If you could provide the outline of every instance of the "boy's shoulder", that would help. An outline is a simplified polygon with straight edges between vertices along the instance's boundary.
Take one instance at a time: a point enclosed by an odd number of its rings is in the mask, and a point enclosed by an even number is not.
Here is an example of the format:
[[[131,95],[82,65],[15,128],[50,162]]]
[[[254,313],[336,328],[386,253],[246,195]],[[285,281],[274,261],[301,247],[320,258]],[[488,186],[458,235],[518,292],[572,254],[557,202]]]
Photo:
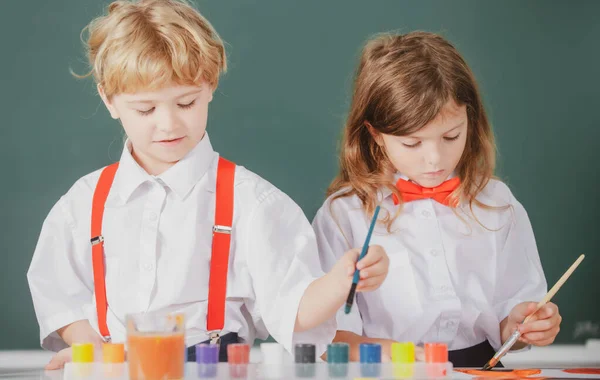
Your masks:
[[[76,180],[66,193],[64,197],[70,200],[75,199],[87,199],[92,197],[98,182],[100,176],[102,172],[109,165],[107,165],[85,175]]]
[[[82,225],[89,225],[89,215],[91,214],[92,200],[95,189],[101,173],[105,167],[102,167],[76,180],[71,186],[59,199],[54,205],[47,218],[51,219],[56,218],[62,219],[74,229]]]
[[[235,195],[236,201],[249,202],[256,201],[260,202],[271,196],[282,197],[287,197],[281,190],[264,178],[242,165],[236,165],[235,180]]]

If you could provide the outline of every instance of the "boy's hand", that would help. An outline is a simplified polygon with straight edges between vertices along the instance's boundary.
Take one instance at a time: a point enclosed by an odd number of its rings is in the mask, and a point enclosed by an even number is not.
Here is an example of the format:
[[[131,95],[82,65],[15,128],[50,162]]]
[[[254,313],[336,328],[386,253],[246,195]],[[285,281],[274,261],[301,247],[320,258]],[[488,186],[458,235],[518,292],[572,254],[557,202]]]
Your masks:
[[[517,305],[512,309],[508,317],[508,322],[512,326],[511,332],[515,330],[515,327],[519,329],[521,333],[520,341],[526,344],[530,344],[536,346],[546,346],[553,343],[560,329],[560,324],[562,320],[557,305],[553,303],[548,303],[542,307],[531,317],[527,323],[521,324],[524,319],[536,309],[538,303],[532,302],[525,302]]]
[[[362,292],[371,291],[377,289],[383,282],[387,275],[389,267],[389,259],[383,247],[377,245],[373,245],[368,248],[367,253],[364,258],[357,263],[358,258],[360,253],[360,249],[352,249],[345,253],[336,264],[333,269],[333,272],[337,273],[341,283],[344,284],[345,291],[348,291],[352,282],[353,275],[356,268],[360,270],[360,279],[357,286],[357,291]]]
[[[70,346],[58,352],[50,361],[45,367],[45,370],[53,370],[62,369],[66,363],[71,361],[72,355],[72,350]]]
[[[66,344],[71,345],[77,342],[88,342],[93,344],[95,352],[101,352],[101,347],[104,342],[100,336],[91,326],[88,320],[78,320],[57,330],[57,334],[64,340]],[[71,362],[72,354],[71,346],[58,352],[45,367],[46,370],[51,370],[62,369],[67,362]]]

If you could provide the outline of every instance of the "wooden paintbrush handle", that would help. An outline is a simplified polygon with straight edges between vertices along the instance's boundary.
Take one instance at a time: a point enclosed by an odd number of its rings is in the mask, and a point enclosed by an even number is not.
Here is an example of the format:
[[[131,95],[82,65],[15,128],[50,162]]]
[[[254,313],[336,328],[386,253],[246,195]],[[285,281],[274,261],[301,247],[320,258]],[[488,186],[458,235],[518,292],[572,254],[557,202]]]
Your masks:
[[[545,296],[538,304],[534,312],[527,316],[523,322],[523,323],[527,323],[532,316],[542,307],[548,302],[549,302],[571,275],[583,260],[586,256],[583,254],[579,256],[579,257],[563,275],[550,290]]]

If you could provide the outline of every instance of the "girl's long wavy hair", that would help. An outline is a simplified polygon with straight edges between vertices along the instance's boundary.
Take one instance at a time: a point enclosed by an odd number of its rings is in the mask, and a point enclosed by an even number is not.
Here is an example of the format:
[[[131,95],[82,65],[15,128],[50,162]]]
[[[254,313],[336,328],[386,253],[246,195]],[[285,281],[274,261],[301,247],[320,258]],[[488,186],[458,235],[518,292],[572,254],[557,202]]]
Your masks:
[[[476,195],[484,189],[494,173],[496,151],[493,134],[473,74],[465,61],[453,45],[439,35],[425,32],[413,32],[405,35],[390,34],[380,35],[367,42],[363,50],[355,77],[353,93],[349,114],[345,125],[340,155],[340,172],[328,188],[327,196],[333,195],[330,205],[336,199],[347,196],[356,195],[360,200],[366,213],[371,216],[378,202],[378,190],[387,187],[401,199],[393,181],[395,169],[383,150],[376,142],[367,127],[367,123],[380,133],[401,136],[416,132],[435,118],[446,103],[452,99],[459,105],[466,105],[468,121],[467,141],[464,152],[455,170],[462,183],[451,195],[452,200],[468,203],[471,210],[474,204],[484,208],[492,208],[476,200]],[[402,210],[400,206],[394,215],[388,215],[382,220],[389,232],[393,222]]]

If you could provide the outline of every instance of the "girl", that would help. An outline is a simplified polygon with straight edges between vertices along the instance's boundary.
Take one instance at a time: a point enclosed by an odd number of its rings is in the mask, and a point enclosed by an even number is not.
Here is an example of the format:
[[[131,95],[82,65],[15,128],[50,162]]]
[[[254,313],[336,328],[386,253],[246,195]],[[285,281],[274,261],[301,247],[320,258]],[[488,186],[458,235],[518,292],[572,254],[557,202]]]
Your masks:
[[[189,360],[194,360],[194,344],[205,341],[221,342],[221,360],[226,360],[226,345],[232,342],[249,342],[271,335],[289,351],[297,341],[319,344],[321,354],[335,334],[335,312],[343,303],[349,289],[359,251],[350,249],[328,274],[321,272],[315,235],[300,208],[286,195],[251,171],[221,158],[213,149],[206,131],[208,107],[226,62],[223,43],[208,21],[186,2],[171,0],[113,1],[106,14],[89,24],[88,55],[99,93],[113,119],[119,119],[128,137],[120,161],[83,177],[56,203],[45,220],[27,276],[39,325],[42,347],[59,352],[46,368],[57,369],[71,358],[70,345],[75,342],[125,341],[125,315],[136,313],[186,313],[186,341]],[[360,285],[362,292],[377,288],[387,273],[388,259],[381,247],[373,247],[357,267],[367,268]]]
[[[515,349],[530,344],[541,346],[551,344],[558,332],[561,318],[555,304],[546,304],[527,325],[518,325],[546,293],[546,283],[528,216],[506,185],[493,177],[495,158],[494,139],[473,75],[462,57],[450,43],[435,34],[416,32],[403,35],[383,35],[368,42],[363,50],[355,80],[353,97],[342,143],[339,173],[328,190],[328,198],[313,221],[324,269],[331,268],[347,249],[364,241],[370,218],[377,204],[382,204],[382,213],[371,242],[384,246],[390,258],[390,276],[378,291],[358,295],[357,305],[348,316],[339,312],[336,340],[352,344],[355,360],[357,342],[382,342],[386,353],[392,341],[443,342],[449,345],[451,361],[457,366],[483,366],[516,328],[524,333]]]

